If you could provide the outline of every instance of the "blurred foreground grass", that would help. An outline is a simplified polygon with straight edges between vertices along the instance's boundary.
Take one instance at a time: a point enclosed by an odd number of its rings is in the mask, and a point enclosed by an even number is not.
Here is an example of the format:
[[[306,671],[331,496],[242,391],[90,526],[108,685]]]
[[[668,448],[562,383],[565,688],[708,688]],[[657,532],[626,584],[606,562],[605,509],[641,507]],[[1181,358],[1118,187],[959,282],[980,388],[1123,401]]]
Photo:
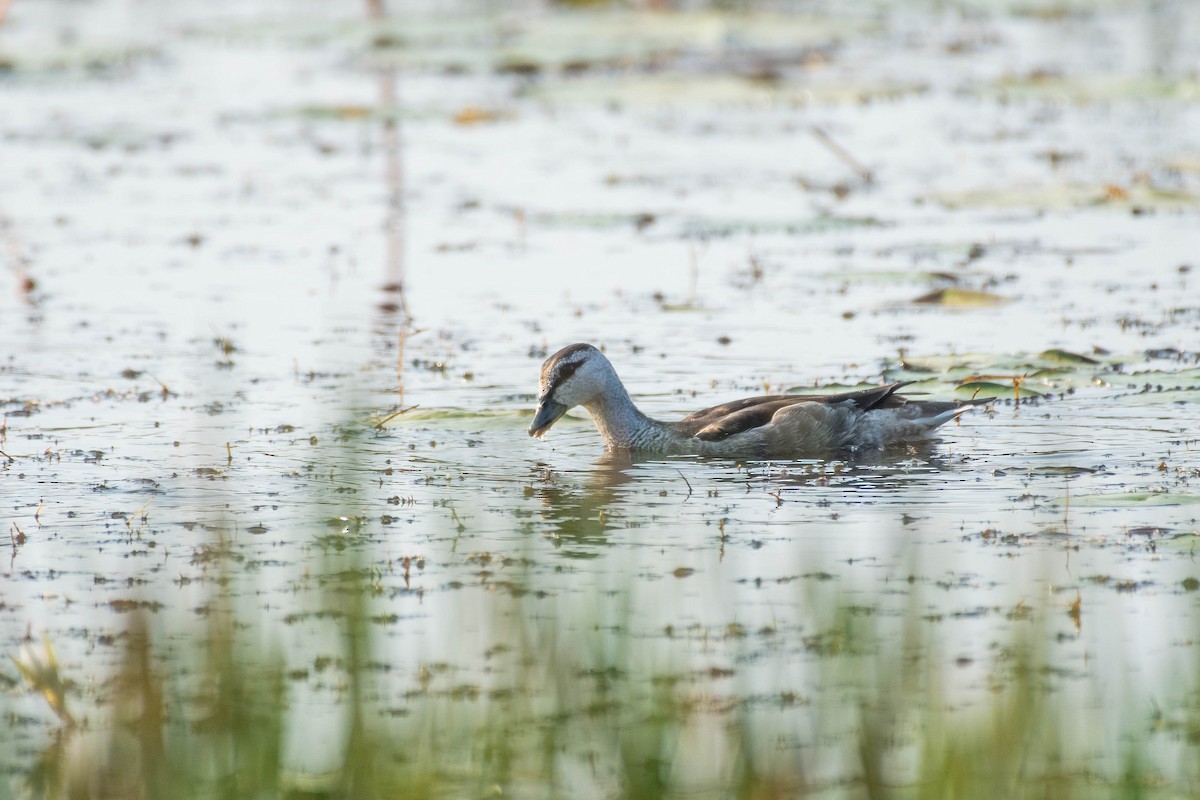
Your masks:
[[[1179,798],[1200,796],[1200,678],[1193,663],[1179,664],[1180,679],[1163,685],[1104,685],[1121,669],[1070,671],[1046,652],[1061,602],[1041,610],[1017,601],[1007,613],[1009,640],[989,642],[987,664],[963,663],[911,576],[902,592],[906,610],[822,579],[804,583],[793,599],[810,621],[800,628],[688,627],[648,635],[637,622],[656,595],[640,596],[616,557],[609,561],[615,584],[602,572],[570,572],[582,604],[566,602],[527,553],[457,554],[462,523],[452,511],[445,549],[430,558],[457,559],[482,576],[504,561],[503,574],[483,579],[480,611],[461,605],[453,628],[439,631],[452,656],[473,665],[484,643],[481,670],[425,659],[380,570],[403,569],[404,591],[426,607],[457,595],[409,586],[409,569],[425,570],[425,562],[404,557],[382,566],[358,516],[313,522],[316,555],[297,562],[303,611],[284,621],[324,635],[317,644],[285,650],[280,623],[263,609],[257,571],[246,567],[229,523],[208,525],[211,541],[196,552],[206,565],[199,613],[174,624],[144,610],[159,604],[134,602],[121,659],[108,677],[65,673],[50,642],[29,641],[14,655],[4,704],[30,690],[45,699],[45,717],[57,717],[49,742],[21,775],[7,777],[0,787],[28,798],[771,798]],[[324,460],[346,475],[372,476],[350,429]],[[340,485],[312,491],[310,519],[346,502]],[[417,667],[397,680],[393,659],[398,642]],[[1078,600],[1065,612],[1077,634],[1082,626]],[[14,725],[20,712],[4,707],[0,713]],[[1126,663],[1124,651],[1095,654]]]
[[[128,630],[125,660],[105,684],[107,701],[82,715],[49,645],[30,645],[14,659],[27,687],[39,691],[62,722],[52,742],[12,788],[32,798],[203,798],[724,797],[980,798],[1195,797],[1200,789],[1200,709],[1194,670],[1176,685],[1154,687],[1158,708],[1098,686],[1102,709],[1089,717],[1049,685],[1056,667],[1047,660],[1036,623],[996,649],[984,700],[956,709],[947,697],[940,629],[914,611],[902,620],[884,621],[817,582],[803,600],[821,611],[822,629],[803,643],[817,658],[820,692],[808,697],[743,683],[737,675],[698,675],[657,660],[629,634],[630,604],[617,598],[615,618],[570,619],[533,602],[525,590],[498,597],[490,621],[508,657],[492,659],[488,685],[439,686],[433,674],[415,675],[414,688],[397,698],[382,687],[375,619],[386,608],[373,570],[333,558],[322,576],[322,613],[338,623],[337,655],[327,670],[338,718],[334,748],[320,771],[287,755],[289,742],[330,738],[327,723],[302,712],[283,655],[269,645],[269,626],[228,601],[227,580],[213,580],[210,610],[188,647],[166,659],[146,619],[136,618]]]

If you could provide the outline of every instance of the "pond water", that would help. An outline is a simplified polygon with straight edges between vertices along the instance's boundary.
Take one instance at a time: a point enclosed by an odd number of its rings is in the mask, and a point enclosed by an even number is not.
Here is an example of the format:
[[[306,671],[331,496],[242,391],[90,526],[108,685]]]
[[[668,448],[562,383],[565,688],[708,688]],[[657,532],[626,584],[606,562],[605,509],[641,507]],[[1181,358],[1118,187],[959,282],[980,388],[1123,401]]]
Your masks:
[[[1193,3],[1025,4],[807,5],[802,12],[658,13],[532,5],[407,9],[371,21],[369,4],[15,2],[0,30],[0,451],[0,492],[12,549],[0,563],[0,651],[16,657],[29,636],[53,642],[77,716],[100,719],[133,615],[142,614],[169,654],[187,649],[218,602],[232,602],[288,665],[291,709],[312,722],[286,746],[293,769],[320,773],[345,735],[338,679],[317,665],[338,647],[325,579],[352,568],[371,571],[378,714],[410,715],[430,693],[469,706],[506,681],[514,627],[540,643],[583,631],[597,652],[632,647],[628,683],[670,672],[706,703],[689,730],[699,751],[723,735],[703,722],[740,703],[774,748],[806,748],[812,709],[836,704],[842,689],[820,665],[834,612],[847,606],[875,619],[886,647],[919,628],[942,644],[928,655],[940,707],[963,715],[995,693],[1005,642],[1031,635],[1054,667],[1045,680],[1073,712],[1067,728],[1121,736],[1105,720],[1117,699],[1149,721],[1155,703],[1171,714],[1189,696],[1200,630],[1200,301],[1200,50],[1200,7]],[[999,396],[925,446],[796,462],[629,459],[607,454],[586,416],[564,419],[541,441],[526,436],[542,359],[575,340],[603,346],[642,409],[667,419],[746,394],[910,379],[933,397]],[[60,723],[12,671],[0,760],[15,787]],[[1167,726],[1150,740],[1169,795],[1195,792],[1194,743]],[[815,779],[835,788],[854,770],[833,759]]]

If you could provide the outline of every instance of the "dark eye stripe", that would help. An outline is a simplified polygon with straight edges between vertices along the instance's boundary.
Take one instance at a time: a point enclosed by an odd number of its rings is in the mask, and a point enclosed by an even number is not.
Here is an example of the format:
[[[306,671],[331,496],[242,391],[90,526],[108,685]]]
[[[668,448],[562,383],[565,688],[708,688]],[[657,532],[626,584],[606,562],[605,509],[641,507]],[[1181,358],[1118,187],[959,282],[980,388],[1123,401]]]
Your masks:
[[[576,362],[559,363],[549,378],[546,394],[548,395],[552,394],[582,366],[583,361],[574,361]]]

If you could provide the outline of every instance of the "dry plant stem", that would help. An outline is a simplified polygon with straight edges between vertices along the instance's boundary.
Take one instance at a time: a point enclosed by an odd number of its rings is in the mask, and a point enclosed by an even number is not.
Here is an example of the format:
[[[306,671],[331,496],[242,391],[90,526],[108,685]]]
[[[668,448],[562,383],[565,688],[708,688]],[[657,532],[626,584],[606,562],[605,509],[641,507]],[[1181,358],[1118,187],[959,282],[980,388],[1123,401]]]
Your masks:
[[[847,165],[856,172],[865,183],[874,183],[874,178],[873,172],[859,161],[844,148],[832,139],[821,127],[813,125],[811,130],[816,139]]]
[[[169,387],[164,383],[160,380],[152,375],[148,376],[149,377],[157,383],[158,383],[161,388],[162,396],[164,400],[168,398],[171,393]]]
[[[693,490],[691,485],[684,474],[679,470],[677,470],[684,482],[687,486],[688,490],[688,494],[685,498],[685,501],[691,497],[693,493]]]
[[[394,419],[419,407],[420,404],[401,409],[387,416],[376,425],[376,430],[382,430],[387,423]]]
[[[970,375],[957,381],[957,385],[962,385],[970,382],[982,380],[1011,380],[1014,390],[1014,401],[1019,405],[1020,397],[1020,388],[1024,380],[1028,377],[1028,373],[1017,375],[981,374],[974,375]],[[978,394],[978,388],[975,394]]]

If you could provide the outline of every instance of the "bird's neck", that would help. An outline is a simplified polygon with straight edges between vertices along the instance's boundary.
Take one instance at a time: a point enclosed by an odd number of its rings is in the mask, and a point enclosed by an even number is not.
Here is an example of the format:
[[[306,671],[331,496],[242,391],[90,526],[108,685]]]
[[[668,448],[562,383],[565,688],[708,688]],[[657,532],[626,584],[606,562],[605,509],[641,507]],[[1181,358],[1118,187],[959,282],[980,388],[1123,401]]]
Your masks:
[[[652,441],[667,433],[664,424],[650,418],[637,409],[627,391],[619,379],[615,379],[607,386],[605,391],[585,405],[609,449],[635,449],[649,445]]]

